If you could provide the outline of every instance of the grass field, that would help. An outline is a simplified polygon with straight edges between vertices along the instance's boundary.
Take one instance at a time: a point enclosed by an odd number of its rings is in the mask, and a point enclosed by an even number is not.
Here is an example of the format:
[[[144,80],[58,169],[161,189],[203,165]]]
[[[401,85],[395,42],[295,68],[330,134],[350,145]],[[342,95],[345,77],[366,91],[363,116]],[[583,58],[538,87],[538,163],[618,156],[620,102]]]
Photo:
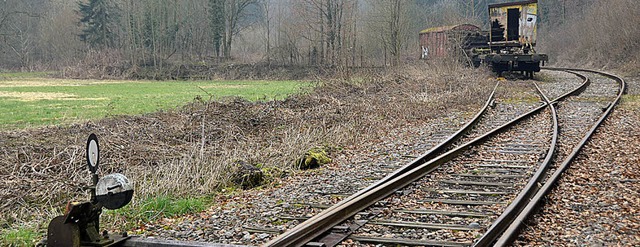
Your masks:
[[[66,124],[75,122],[102,118],[113,115],[138,114],[173,109],[192,101],[197,97],[207,100],[211,97],[215,99],[232,96],[239,96],[253,101],[260,100],[282,99],[308,85],[308,83],[296,81],[128,81],[52,79],[43,77],[42,74],[14,74],[0,74],[0,129],[17,129],[49,125]]]

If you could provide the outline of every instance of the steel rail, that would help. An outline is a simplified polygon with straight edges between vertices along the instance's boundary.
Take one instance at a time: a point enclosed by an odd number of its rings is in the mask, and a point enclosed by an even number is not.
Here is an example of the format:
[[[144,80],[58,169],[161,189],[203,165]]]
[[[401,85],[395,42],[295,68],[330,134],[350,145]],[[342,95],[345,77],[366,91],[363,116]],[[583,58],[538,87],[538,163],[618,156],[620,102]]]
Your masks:
[[[438,152],[442,152],[448,148],[473,126],[485,111],[492,101],[498,84],[494,88],[487,102],[479,113],[468,123],[446,140],[436,146],[422,156],[389,175],[383,180],[389,180],[383,183],[380,181],[373,185],[366,188],[366,191],[359,191],[359,196],[353,195],[346,199],[315,216],[321,219],[317,222],[332,222],[326,220],[332,220],[335,222],[323,227],[318,228],[317,223],[311,224],[309,229],[325,229],[324,231],[319,231],[314,237],[307,241],[289,242],[282,242],[273,240],[266,244],[266,246],[300,246],[328,230],[336,224],[352,216],[357,212],[364,209],[378,200],[365,200],[372,202],[368,205],[353,202],[359,200],[375,197],[382,199],[395,191],[395,189],[383,189],[392,185],[396,185],[401,184],[403,187],[420,178],[433,170],[442,164],[454,158],[469,147],[476,144],[486,141],[489,137],[505,131],[517,123],[538,113],[545,107],[552,103],[574,94],[579,90],[583,90],[589,84],[587,82],[572,91],[555,99],[551,102],[547,101],[542,105],[526,113],[521,115],[509,122],[502,125],[467,143],[457,147],[441,155],[437,156]],[[234,246],[230,245],[210,244],[206,243],[137,238],[135,237],[125,241],[117,246]],[[344,211],[355,207],[360,208],[358,211]],[[330,214],[329,209],[333,209],[340,215]],[[421,161],[425,162],[420,165],[416,164]],[[335,223],[336,218],[341,219]],[[315,232],[312,230],[308,230],[308,232]],[[407,170],[410,174],[406,174]]]
[[[224,244],[208,243],[204,242],[186,241],[171,240],[150,238],[132,237],[120,243],[112,246],[125,247],[242,247],[243,245]]]
[[[422,177],[436,168],[455,157],[472,145],[483,141],[496,134],[501,133],[522,120],[540,112],[549,103],[544,104],[522,115],[507,123],[488,132],[483,135],[444,154],[443,154],[432,160],[403,173],[384,183],[378,183],[377,187],[369,186],[367,191],[357,196],[351,197],[343,203],[327,209],[299,225],[270,241],[264,246],[301,246],[326,232],[334,226],[354,215],[358,212],[389,195],[399,188],[401,188]],[[584,80],[583,84],[571,91],[553,100],[553,102],[558,101],[584,90],[589,84],[589,80],[582,76]]]
[[[404,172],[412,169],[421,162],[423,163],[434,158],[439,154],[443,152],[468,132],[480,119],[494,100],[495,93],[499,83],[496,83],[486,102],[480,111],[475,115],[473,119],[466,124],[459,130],[444,141],[440,143],[415,160],[390,174],[381,180],[356,193],[348,198],[329,208],[335,208],[355,198],[359,195],[383,183],[396,177],[400,174]],[[136,237],[134,236],[113,246],[186,246],[238,246],[234,245],[215,244],[189,241],[164,240],[160,239],[144,238]],[[327,210],[320,213],[326,212]]]
[[[584,91],[590,84],[590,80],[585,76],[579,73],[567,71],[583,79],[583,83],[579,87],[564,94],[551,102],[548,98],[542,91],[537,84],[534,83],[536,89],[543,99],[549,106],[552,113],[553,123],[553,128],[552,145],[548,151],[544,160],[539,168],[529,181],[525,187],[492,225],[478,241],[474,243],[474,246],[488,246],[504,233],[504,232],[528,204],[539,189],[548,171],[556,149],[558,136],[558,122],[556,108],[552,105],[569,96],[578,94]],[[546,68],[551,70],[566,71],[564,69]]]
[[[385,182],[392,179],[405,172],[414,168],[420,163],[423,163],[436,157],[454,144],[458,140],[472,129],[472,128],[482,117],[494,100],[495,93],[499,83],[496,83],[487,100],[480,111],[465,125],[451,136],[408,164],[388,175],[384,178],[331,207],[329,209],[334,208],[347,202]],[[115,246],[186,246],[236,246],[236,245],[213,244],[200,242],[152,239],[148,238],[132,237]]]
[[[505,246],[510,245],[517,236],[523,223],[537,208],[540,204],[542,200],[555,186],[563,172],[568,168],[570,164],[580,152],[582,148],[595,132],[598,128],[610,114],[619,102],[626,89],[626,83],[624,79],[615,75],[603,72],[583,69],[565,69],[568,70],[579,71],[599,74],[612,79],[619,83],[618,95],[601,116],[593,125],[589,131],[585,135],[577,146],[575,146],[571,153],[551,176],[538,191],[527,205],[513,221],[493,246]]]
[[[265,244],[265,246],[301,246],[330,229],[337,224],[347,219],[393,193],[398,189],[406,186],[434,170],[441,165],[451,160],[472,146],[484,142],[489,138],[497,134],[505,131],[516,124],[535,115],[547,106],[547,103],[544,104],[528,112],[517,117],[511,121],[493,129],[492,130],[433,159],[420,165],[409,171],[399,175],[391,180],[380,185],[349,201],[315,216],[302,224],[297,226]]]
[[[553,129],[551,144],[545,157],[545,158],[536,172],[531,178],[524,188],[505,210],[483,235],[478,241],[474,243],[474,246],[488,246],[498,238],[526,206],[531,198],[533,197],[540,187],[540,184],[547,173],[554,157],[559,133],[558,120],[556,109],[554,105],[542,91],[535,82],[534,84],[537,91],[549,107],[551,113]]]
[[[405,165],[365,188],[360,190],[346,198],[326,209],[292,229],[291,232],[295,229],[302,229],[310,223],[326,214],[330,213],[342,205],[355,199],[369,191],[413,169],[419,165],[437,157],[440,154],[450,147],[472,129],[480,120],[494,100],[495,95],[499,82],[494,87],[487,100],[479,112],[467,123],[448,138],[429,150],[424,154]],[[303,241],[310,242],[315,238],[323,234],[323,232],[319,232],[317,233],[306,237]],[[273,243],[277,243],[280,236],[265,245],[270,247]]]

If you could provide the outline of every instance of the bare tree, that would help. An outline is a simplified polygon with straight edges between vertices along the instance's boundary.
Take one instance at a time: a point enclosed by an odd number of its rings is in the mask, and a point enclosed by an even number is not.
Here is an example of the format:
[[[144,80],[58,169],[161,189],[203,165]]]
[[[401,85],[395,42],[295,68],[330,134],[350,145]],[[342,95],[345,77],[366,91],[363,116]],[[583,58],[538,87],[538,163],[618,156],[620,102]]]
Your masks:
[[[253,5],[257,5],[257,0],[226,0],[225,7],[225,31],[224,38],[223,51],[224,57],[229,58],[231,57],[231,47],[233,40],[234,36],[253,23],[254,22],[248,18],[252,15],[247,11],[249,7]]]
[[[334,65],[338,64],[341,60],[346,59],[344,49],[345,35],[345,31],[351,24],[346,22],[350,20],[346,17],[352,16],[352,11],[355,11],[356,1],[344,0],[305,0],[298,2],[294,5],[295,13],[304,26],[301,33],[302,37],[309,41],[310,51],[311,63]]]
[[[210,18],[212,35],[213,49],[216,57],[221,57],[223,54],[223,46],[225,31],[225,12],[226,14],[225,0],[209,0],[209,14]]]
[[[81,47],[86,46],[77,38],[77,34],[81,32],[81,27],[77,25],[78,19],[75,13],[78,5],[73,1],[57,0],[47,1],[45,7],[47,10],[39,20],[46,20],[46,25],[38,25],[35,48],[36,57],[43,65],[52,67],[48,69],[56,69],[73,64],[75,60],[81,53]]]
[[[267,61],[267,62],[270,66],[271,62],[271,50],[270,52],[271,46],[271,21],[273,17],[270,13],[271,13],[270,9],[272,4],[271,5],[272,0],[262,0],[261,3],[262,10],[263,14],[262,22],[265,30],[265,54]]]
[[[411,1],[401,0],[371,0],[372,13],[369,17],[368,24],[371,30],[378,29],[378,40],[381,42],[384,54],[389,53],[391,58],[390,64],[394,66],[398,65],[402,51],[407,45],[410,36],[415,34],[409,32],[410,14],[410,7]],[[385,55],[385,62],[387,59]]]
[[[37,29],[41,15],[41,9],[37,6],[43,3],[38,0],[30,0],[28,1],[4,1],[0,2],[0,51],[4,54],[0,60],[1,64],[18,67],[22,70],[30,69],[34,55],[33,52],[35,48],[35,40],[37,36]]]
[[[305,39],[306,27],[296,13],[296,5],[298,2],[294,0],[280,0],[273,2],[274,18],[273,27],[275,32],[274,35],[274,43],[271,52],[272,58],[278,63],[284,65],[291,65],[300,63],[302,59],[301,47],[306,44],[304,41],[309,41]]]

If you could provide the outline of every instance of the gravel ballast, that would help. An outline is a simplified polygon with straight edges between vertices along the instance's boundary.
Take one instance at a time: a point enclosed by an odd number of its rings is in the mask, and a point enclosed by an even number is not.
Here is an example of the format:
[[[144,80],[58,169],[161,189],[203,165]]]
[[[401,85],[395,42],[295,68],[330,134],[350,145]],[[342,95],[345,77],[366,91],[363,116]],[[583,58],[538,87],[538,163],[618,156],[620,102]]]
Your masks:
[[[152,222],[137,222],[138,227],[129,233],[155,238],[230,244],[261,245],[340,200],[409,162],[448,136],[469,120],[475,112],[451,109],[446,117],[417,121],[413,120],[388,125],[384,133],[373,139],[338,147],[330,151],[332,162],[318,169],[288,172],[282,177],[272,179],[260,189],[224,191],[214,196],[212,206],[201,212],[177,217],[161,218]],[[630,93],[594,136],[563,176],[555,190],[547,198],[542,209],[529,221],[514,245],[523,246],[598,246],[605,245],[640,246],[640,179],[637,172],[640,167],[640,103],[637,83],[631,83]],[[552,92],[553,96],[581,84],[580,79],[557,78],[560,73],[552,72],[548,76],[559,82],[541,83],[544,91],[557,86],[562,89]],[[519,95],[526,103],[513,109],[503,109],[498,107],[492,110],[519,113],[519,109],[537,105],[539,101],[528,95]],[[507,81],[508,85],[520,87],[527,83],[523,81]],[[418,236],[418,232],[401,233],[409,237]],[[397,213],[397,218],[404,219],[405,213]],[[464,224],[469,225],[478,223],[461,220]]]
[[[317,213],[325,206],[338,201],[343,197],[339,194],[349,194],[407,162],[427,148],[424,143],[448,134],[464,122],[467,113],[432,121],[425,126],[413,125],[390,131],[390,135],[379,142],[365,144],[365,148],[345,147],[330,165],[317,170],[300,172],[281,181],[282,185],[266,189],[245,191],[220,198],[222,203],[199,214],[172,219],[166,219],[146,225],[137,232],[149,236],[223,243],[259,245]],[[590,246],[611,245],[636,246],[640,244],[640,195],[638,191],[639,177],[636,172],[640,167],[640,149],[639,145],[640,116],[639,105],[635,102],[627,102],[618,107],[583,150],[580,155],[563,176],[558,186],[548,198],[543,209],[530,220],[515,244],[519,246]],[[571,88],[580,83],[576,80],[562,88]],[[298,215],[287,220],[282,215]]]
[[[636,246],[640,245],[640,176],[637,172],[640,168],[640,112],[636,104],[632,106],[623,103],[600,128],[560,180],[557,186],[547,198],[543,208],[528,224],[515,244],[519,246],[555,246],[559,245],[580,246]]]

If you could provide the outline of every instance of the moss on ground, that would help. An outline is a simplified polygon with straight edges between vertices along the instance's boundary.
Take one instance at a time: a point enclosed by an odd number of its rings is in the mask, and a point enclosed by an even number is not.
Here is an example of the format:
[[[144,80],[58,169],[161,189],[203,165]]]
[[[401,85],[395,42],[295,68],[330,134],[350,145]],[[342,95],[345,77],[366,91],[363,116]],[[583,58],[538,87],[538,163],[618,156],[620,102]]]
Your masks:
[[[297,164],[298,168],[302,170],[311,169],[317,168],[323,165],[330,163],[332,160],[329,158],[325,149],[319,147],[315,147],[306,152],[304,156],[297,160]]]

